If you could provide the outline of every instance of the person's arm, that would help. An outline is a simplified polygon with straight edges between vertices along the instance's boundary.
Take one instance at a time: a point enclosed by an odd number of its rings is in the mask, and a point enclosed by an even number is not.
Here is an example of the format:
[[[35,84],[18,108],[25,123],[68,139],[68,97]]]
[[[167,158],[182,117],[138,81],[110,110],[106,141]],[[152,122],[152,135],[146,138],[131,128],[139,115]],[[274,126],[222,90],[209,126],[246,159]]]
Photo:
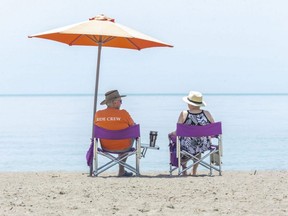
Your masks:
[[[206,116],[211,123],[214,123],[215,122],[214,119],[210,113],[210,112],[205,110],[204,112]]]
[[[123,109],[122,111],[124,114],[126,119],[129,126],[129,127],[135,124],[135,123],[128,111],[127,111]]]
[[[184,123],[185,120],[188,114],[188,112],[186,111],[182,111],[179,116],[178,119],[177,123],[181,123],[180,124]],[[169,135],[169,137],[173,135],[176,135],[176,131],[172,131],[174,132],[169,133],[168,137]]]
[[[184,123],[185,120],[188,114],[188,112],[186,111],[182,111],[179,116],[177,123],[181,123],[180,124]]]
[[[136,124],[132,118],[130,118],[129,121],[129,126],[132,126]]]

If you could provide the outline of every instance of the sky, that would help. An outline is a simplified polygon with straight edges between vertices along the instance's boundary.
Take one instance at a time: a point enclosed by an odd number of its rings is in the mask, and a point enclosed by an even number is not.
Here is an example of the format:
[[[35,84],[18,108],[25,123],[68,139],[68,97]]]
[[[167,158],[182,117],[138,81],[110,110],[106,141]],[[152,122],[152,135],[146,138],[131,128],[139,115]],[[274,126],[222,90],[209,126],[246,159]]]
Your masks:
[[[0,54],[0,94],[93,94],[95,86],[97,55],[97,47],[71,46],[53,41],[35,38],[29,39],[29,35],[84,21],[99,14],[104,14],[115,19],[116,22],[173,45],[173,48],[150,48],[139,51],[115,48],[103,48],[101,59],[99,89],[100,94],[112,89],[118,89],[122,93],[186,93],[191,90],[197,90],[206,93],[288,93],[287,81],[288,73],[288,0],[282,0],[137,0],[24,0],[0,0],[0,18],[1,33]]]

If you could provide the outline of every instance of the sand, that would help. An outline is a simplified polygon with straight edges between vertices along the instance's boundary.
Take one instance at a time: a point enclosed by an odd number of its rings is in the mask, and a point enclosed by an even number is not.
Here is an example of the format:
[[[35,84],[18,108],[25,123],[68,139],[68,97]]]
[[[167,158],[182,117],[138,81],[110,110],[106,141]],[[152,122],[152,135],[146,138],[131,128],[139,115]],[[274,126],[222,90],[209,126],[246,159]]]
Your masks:
[[[211,177],[204,174],[197,177],[190,176],[186,177],[169,176],[168,173],[155,173],[145,174],[140,177],[115,177],[113,173],[91,178],[85,173],[51,172],[24,173],[20,172],[10,173],[0,173],[1,186],[0,184],[0,216],[6,216],[17,215],[21,216],[25,215],[50,216],[65,215],[133,215],[231,215],[288,215],[288,171],[268,171],[234,172],[223,172],[222,176],[215,175]]]

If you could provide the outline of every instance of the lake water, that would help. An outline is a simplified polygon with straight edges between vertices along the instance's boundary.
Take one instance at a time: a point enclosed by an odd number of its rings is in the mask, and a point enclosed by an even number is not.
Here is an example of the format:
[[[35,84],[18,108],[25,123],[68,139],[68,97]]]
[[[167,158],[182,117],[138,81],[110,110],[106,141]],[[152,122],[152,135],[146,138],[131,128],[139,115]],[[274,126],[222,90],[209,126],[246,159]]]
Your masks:
[[[90,143],[92,125],[93,95],[79,95],[5,96],[1,95],[0,100],[0,171],[75,171],[88,172],[85,155]],[[223,125],[223,145],[224,149],[223,170],[288,170],[287,150],[288,142],[288,118],[286,113],[288,106],[288,95],[266,95],[236,94],[232,95],[218,94],[203,95],[207,105],[206,109],[210,111],[216,121],[221,121]],[[182,100],[183,95],[135,95],[124,97],[122,108],[128,110],[135,121],[141,125],[141,141],[147,144],[149,137],[149,131],[154,130],[158,131],[157,145],[161,146],[159,151],[150,149],[145,158],[141,159],[140,167],[142,172],[149,171],[169,171],[169,155],[167,134],[174,130],[180,111],[187,109],[187,105]],[[98,101],[103,100],[103,95],[100,95]],[[98,109],[106,108],[99,105]]]

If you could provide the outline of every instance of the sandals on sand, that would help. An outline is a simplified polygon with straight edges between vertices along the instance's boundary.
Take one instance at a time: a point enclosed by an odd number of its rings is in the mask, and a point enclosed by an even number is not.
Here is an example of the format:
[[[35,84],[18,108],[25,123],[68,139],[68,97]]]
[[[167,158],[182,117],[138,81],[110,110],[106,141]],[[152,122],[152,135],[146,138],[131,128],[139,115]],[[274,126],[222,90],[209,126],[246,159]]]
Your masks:
[[[134,175],[132,174],[134,173],[125,171],[124,174],[123,174],[120,176],[118,177],[131,177]]]

